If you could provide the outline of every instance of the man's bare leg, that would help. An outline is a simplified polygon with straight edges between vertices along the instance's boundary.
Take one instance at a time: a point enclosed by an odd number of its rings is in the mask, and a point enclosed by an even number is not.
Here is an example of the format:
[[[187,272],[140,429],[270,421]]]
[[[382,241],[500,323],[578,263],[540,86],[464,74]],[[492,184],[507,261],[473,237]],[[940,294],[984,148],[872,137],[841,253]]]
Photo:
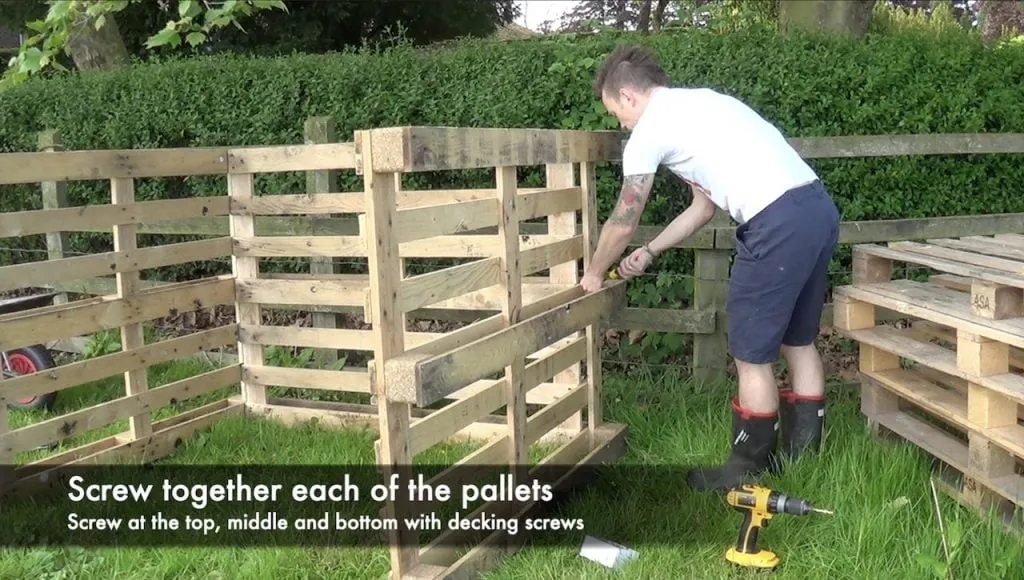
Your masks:
[[[772,413],[777,412],[779,404],[777,384],[774,375],[772,364],[751,364],[736,360],[739,383],[738,395],[740,406],[749,411],[757,413]]]
[[[783,345],[781,352],[786,361],[790,372],[792,389],[796,395],[807,397],[820,397],[824,395],[825,387],[825,379],[822,359],[814,343],[804,346],[793,346]]]

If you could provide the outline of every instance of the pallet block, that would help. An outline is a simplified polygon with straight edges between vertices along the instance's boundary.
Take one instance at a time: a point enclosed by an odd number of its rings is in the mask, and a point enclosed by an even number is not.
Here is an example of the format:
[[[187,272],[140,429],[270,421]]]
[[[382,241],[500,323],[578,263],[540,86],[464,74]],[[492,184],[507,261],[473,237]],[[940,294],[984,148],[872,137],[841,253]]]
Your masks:
[[[1024,235],[1005,235],[893,242],[886,246],[869,244],[855,246],[853,283],[835,290],[835,329],[860,343],[859,371],[862,382],[862,411],[873,429],[885,428],[918,446],[963,475],[957,495],[962,502],[975,508],[1009,510],[1024,504],[1024,480],[1018,466],[1024,456],[1024,428],[1020,421],[1024,395],[1024,377],[1021,373],[1024,332]],[[893,278],[894,262],[938,271],[927,282]],[[875,308],[892,310],[913,319],[908,328],[881,326],[875,319]]]

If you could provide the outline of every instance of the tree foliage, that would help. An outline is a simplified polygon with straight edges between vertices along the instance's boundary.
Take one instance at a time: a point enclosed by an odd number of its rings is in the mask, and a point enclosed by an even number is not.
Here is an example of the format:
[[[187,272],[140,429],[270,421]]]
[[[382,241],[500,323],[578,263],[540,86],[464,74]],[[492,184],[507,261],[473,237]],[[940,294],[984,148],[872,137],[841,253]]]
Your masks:
[[[223,52],[270,55],[297,52],[325,53],[400,36],[416,45],[463,36],[482,36],[492,33],[497,27],[512,21],[520,12],[513,0],[433,0],[429,2],[410,2],[406,0],[333,0],[326,2],[267,0],[182,0],[158,2],[151,0],[0,0],[0,9],[12,8],[0,14],[0,24],[17,29],[25,27],[32,33],[11,61],[0,86],[9,87],[50,70],[67,70],[66,53],[70,53],[74,66],[80,70],[112,68],[154,55]]]
[[[836,23],[848,22],[848,26],[839,26],[840,30],[861,35],[867,30],[879,32],[889,23],[918,25],[938,11],[944,20],[951,13],[955,24],[969,30],[981,29],[987,25],[994,35],[1002,29],[1001,21],[1012,20],[1013,3],[1024,5],[1018,0],[879,0],[863,2],[858,0],[819,1],[815,0],[581,0],[556,21],[544,22],[541,27],[545,31],[578,32],[595,32],[605,30],[629,30],[647,34],[675,28],[700,28],[722,32],[731,32],[756,27],[773,29],[788,28],[794,24],[801,28],[810,28],[820,31],[836,31]],[[985,12],[996,14],[991,24],[985,24]]]
[[[387,44],[400,36],[404,42],[421,45],[468,36],[481,37],[492,34],[498,27],[512,22],[519,14],[519,9],[513,0],[433,0],[418,2],[403,0],[332,0],[312,2],[290,2],[288,14],[277,11],[267,11],[256,15],[248,21],[244,32],[234,29],[224,30],[207,44],[210,52],[231,52],[266,55],[282,55],[294,52],[313,53],[339,52],[362,45]]]
[[[95,31],[102,31],[113,16],[124,10],[132,3],[143,2],[147,0],[47,0],[48,9],[44,18],[27,22],[26,26],[34,32],[20,47],[18,55],[12,58],[0,85],[5,88],[22,82],[31,76],[51,67],[65,70],[57,57],[78,39]],[[149,49],[165,45],[176,46],[186,43],[193,47],[203,43],[211,32],[232,25],[241,28],[240,20],[251,16],[254,12],[273,9],[288,10],[282,0],[226,0],[215,7],[203,0],[177,0],[177,18],[169,19],[164,27],[150,36],[146,44]]]
[[[1024,0],[979,0],[979,13],[981,17],[982,37],[988,45],[994,44],[1003,38],[1016,36],[1024,34]]]

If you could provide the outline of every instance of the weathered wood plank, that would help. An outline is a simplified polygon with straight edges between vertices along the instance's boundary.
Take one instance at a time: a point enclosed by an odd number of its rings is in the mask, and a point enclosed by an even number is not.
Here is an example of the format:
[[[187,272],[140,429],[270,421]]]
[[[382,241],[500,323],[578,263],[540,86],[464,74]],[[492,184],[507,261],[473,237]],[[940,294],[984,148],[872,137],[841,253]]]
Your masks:
[[[393,231],[399,243],[421,240],[437,236],[462,233],[486,227],[498,227],[498,205],[496,199],[482,199],[468,202],[457,202],[397,210]]]
[[[693,309],[679,310],[659,308],[643,308],[627,307],[613,315],[607,325],[610,328],[633,330],[643,330],[651,332],[665,332],[689,334],[707,334],[714,333],[716,328],[715,319],[715,311],[711,309]]]
[[[323,305],[327,306],[340,305],[356,306],[364,304],[367,284],[342,280],[322,279],[300,280],[240,278],[236,282],[237,299],[240,304],[272,304],[305,306],[312,305]],[[242,324],[260,324],[259,319],[254,322],[242,322]]]
[[[710,225],[697,232],[689,238],[682,241],[673,248],[679,249],[710,249],[715,247],[715,240],[717,228]],[[664,226],[642,226],[637,226],[637,230],[630,243],[630,247],[638,247],[650,242],[664,230]],[[729,234],[732,235],[733,228],[725,228],[729,230]]]
[[[290,216],[255,216],[255,230],[257,236],[314,235],[359,235],[358,218],[350,217]],[[138,224],[138,232],[148,234],[187,235],[212,235],[219,236],[228,235],[228,217],[200,217],[189,219]],[[548,231],[546,223],[522,223],[520,229],[522,235],[546,235]],[[497,228],[494,226],[465,232],[459,235],[495,235]],[[66,231],[99,232],[107,232],[110,228],[100,227],[84,227]]]
[[[841,225],[839,243],[844,244],[914,240],[933,238],[952,238],[995,234],[1011,232],[1024,232],[1024,213],[985,215],[864,221],[843,222]],[[717,228],[716,247],[724,249],[735,249],[735,227]]]
[[[397,292],[397,308],[404,313],[451,299],[496,285],[500,283],[502,262],[498,256],[403,279]]]
[[[174,148],[131,150],[96,150],[0,153],[0,184],[20,184],[82,180],[103,180],[117,178],[133,178],[223,174],[227,172],[228,152],[226,148],[215,147],[211,148]]]
[[[353,143],[319,143],[313,144],[233,148],[228,150],[227,171],[235,174],[325,170],[354,169],[356,164],[355,147]]]
[[[972,265],[939,258],[932,258],[924,254],[872,244],[864,244],[855,247],[855,251],[860,251],[864,254],[917,266],[931,268],[941,272],[1018,288],[1024,288],[1024,278],[988,267]]]
[[[998,239],[994,238],[975,236],[971,236],[963,239],[929,239],[925,240],[928,244],[977,253],[992,257],[1001,257],[1024,261],[1024,249],[1009,247],[1000,244]]]
[[[360,236],[258,236],[249,238],[235,238],[233,250],[236,257],[358,257],[366,255],[365,242]]]
[[[417,172],[509,166],[524,166],[618,160],[621,156],[622,144],[626,134],[618,131],[580,131],[540,129],[474,128],[406,126],[372,130],[374,165],[373,170],[383,172]]]
[[[987,134],[920,134],[847,136],[796,138],[790,138],[789,141],[804,158],[842,158],[917,155],[950,155],[971,154],[1024,153],[1024,133],[989,133]]]
[[[226,197],[196,197],[189,198],[136,202],[116,205],[112,204],[77,206],[49,209],[0,213],[0,238],[45,234],[55,231],[101,231],[108,233],[113,226],[145,223],[160,219],[169,220],[179,220],[207,216],[227,215],[228,211],[228,201]]]

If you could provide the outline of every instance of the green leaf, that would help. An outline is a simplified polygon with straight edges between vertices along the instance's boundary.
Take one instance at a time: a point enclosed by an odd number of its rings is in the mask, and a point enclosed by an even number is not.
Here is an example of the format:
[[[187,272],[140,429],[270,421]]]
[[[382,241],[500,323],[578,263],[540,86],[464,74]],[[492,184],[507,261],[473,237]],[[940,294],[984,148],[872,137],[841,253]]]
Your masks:
[[[199,13],[200,9],[197,0],[179,0],[178,9],[179,16],[183,18],[192,17]]]
[[[20,71],[25,72],[34,72],[40,70],[40,63],[43,53],[40,49],[33,47],[23,52],[20,58]]]
[[[100,30],[106,22],[106,17],[103,13],[95,19],[94,27],[96,30]]]
[[[225,8],[219,9],[211,9],[206,12],[205,17],[205,24],[204,29],[207,30],[226,26],[231,21],[231,17],[227,11],[225,4]]]
[[[146,48],[153,48],[169,44],[172,46],[178,46],[181,42],[180,34],[174,29],[170,28],[166,28],[146,40]]]
[[[189,45],[194,47],[202,44],[206,39],[206,35],[201,32],[196,31],[189,33],[186,37],[186,41]]]
[[[31,30],[42,33],[47,29],[47,23],[43,20],[33,20],[35,21],[26,22],[25,26]]]
[[[256,9],[261,10],[268,10],[274,8],[278,8],[287,12],[287,8],[282,0],[253,0],[253,5]]]
[[[52,21],[58,21],[65,20],[68,16],[73,5],[77,5],[79,2],[69,1],[64,1],[60,2],[55,2],[51,3],[45,20]]]
[[[99,2],[97,3],[91,3],[87,6],[86,11],[86,15],[90,17],[96,17],[107,12],[108,12],[108,5],[105,3]]]

